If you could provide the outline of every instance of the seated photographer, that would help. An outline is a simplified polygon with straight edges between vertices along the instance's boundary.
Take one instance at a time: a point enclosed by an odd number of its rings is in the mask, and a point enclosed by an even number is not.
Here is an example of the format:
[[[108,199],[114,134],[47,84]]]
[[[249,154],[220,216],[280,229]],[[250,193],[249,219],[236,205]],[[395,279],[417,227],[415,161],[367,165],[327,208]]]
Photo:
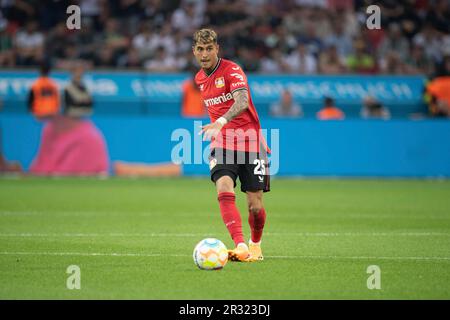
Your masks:
[[[71,117],[78,118],[89,116],[92,114],[92,107],[93,103],[91,95],[87,90],[85,86],[82,82],[82,78],[84,71],[82,66],[78,66],[74,69],[71,82],[68,84],[64,90],[64,102],[65,100],[64,114]]]
[[[366,96],[363,101],[363,105],[360,112],[360,116],[364,119],[382,119],[387,120],[391,117],[389,109],[388,109],[384,106],[377,100],[373,97],[369,96]]]

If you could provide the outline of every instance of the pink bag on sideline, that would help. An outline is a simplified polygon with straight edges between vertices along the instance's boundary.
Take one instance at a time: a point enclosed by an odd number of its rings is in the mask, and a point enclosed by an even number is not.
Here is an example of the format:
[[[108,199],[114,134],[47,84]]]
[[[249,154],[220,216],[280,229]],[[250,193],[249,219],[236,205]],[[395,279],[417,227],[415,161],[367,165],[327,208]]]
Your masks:
[[[34,174],[43,175],[103,175],[108,173],[108,154],[106,144],[103,136],[91,121],[58,116],[44,124],[42,133],[41,144],[38,153],[30,167],[30,172]]]

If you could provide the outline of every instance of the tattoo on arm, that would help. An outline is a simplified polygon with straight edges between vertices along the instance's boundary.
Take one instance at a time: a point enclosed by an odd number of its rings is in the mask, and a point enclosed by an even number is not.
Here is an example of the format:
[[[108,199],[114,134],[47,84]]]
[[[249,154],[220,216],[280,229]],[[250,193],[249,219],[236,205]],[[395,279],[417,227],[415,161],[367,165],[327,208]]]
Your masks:
[[[237,116],[246,110],[249,106],[248,96],[248,92],[245,88],[240,90],[236,90],[233,94],[234,103],[230,109],[222,116],[229,122]]]

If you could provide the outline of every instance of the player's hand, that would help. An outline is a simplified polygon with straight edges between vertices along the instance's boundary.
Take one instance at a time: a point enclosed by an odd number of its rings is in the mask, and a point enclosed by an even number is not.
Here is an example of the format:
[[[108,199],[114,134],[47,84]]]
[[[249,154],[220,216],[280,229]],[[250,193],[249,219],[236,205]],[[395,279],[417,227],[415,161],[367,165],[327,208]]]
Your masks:
[[[218,135],[223,126],[224,125],[219,122],[214,122],[201,127],[201,132],[200,130],[199,135],[204,134],[203,139],[203,141],[208,141],[212,139],[212,138],[216,139]]]

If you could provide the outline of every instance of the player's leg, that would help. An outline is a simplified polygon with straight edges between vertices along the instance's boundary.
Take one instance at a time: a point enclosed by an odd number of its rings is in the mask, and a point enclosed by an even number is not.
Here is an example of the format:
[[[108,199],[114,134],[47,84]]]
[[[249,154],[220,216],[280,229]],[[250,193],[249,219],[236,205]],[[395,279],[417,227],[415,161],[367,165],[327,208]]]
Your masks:
[[[219,205],[223,221],[225,224],[236,246],[240,243],[245,242],[242,230],[242,224],[241,217],[236,205],[236,198],[234,190],[234,186],[235,182],[233,178],[229,175],[224,175],[227,173],[223,171],[217,174],[225,174],[216,180],[216,188],[218,196]]]
[[[229,259],[233,261],[244,261],[249,258],[249,248],[245,242],[242,227],[242,222],[240,214],[237,208],[234,190],[235,181],[231,176],[226,173],[226,170],[220,170],[222,171],[215,174],[215,179],[218,175],[222,175],[216,181],[216,187],[221,214],[223,221],[227,228],[235,244],[236,248],[232,250],[229,250]]]
[[[236,205],[236,198],[234,190],[236,183],[238,168],[236,164],[219,161],[222,157],[221,152],[214,152],[218,150],[213,150],[210,157],[210,162],[211,180],[215,183],[217,192],[220,210],[222,218],[236,246],[234,250],[229,250],[229,259],[241,261],[248,258],[249,254],[248,246],[245,242],[242,230],[242,222],[241,217]]]
[[[248,153],[249,161],[245,164],[240,166],[238,174],[241,182],[241,191],[247,193],[247,199],[249,215],[248,220],[251,230],[251,238],[249,242],[249,248],[253,260],[262,260],[263,258],[261,248],[261,239],[266,219],[266,213],[263,204],[262,198],[263,192],[267,192],[270,191],[270,178],[267,157],[254,153]]]
[[[248,221],[251,229],[251,238],[249,242],[249,248],[252,258],[256,260],[263,260],[263,257],[261,247],[261,241],[264,227],[266,219],[266,215],[262,200],[263,194],[263,190],[253,192],[251,191],[246,191],[247,197],[247,201],[249,213]]]

